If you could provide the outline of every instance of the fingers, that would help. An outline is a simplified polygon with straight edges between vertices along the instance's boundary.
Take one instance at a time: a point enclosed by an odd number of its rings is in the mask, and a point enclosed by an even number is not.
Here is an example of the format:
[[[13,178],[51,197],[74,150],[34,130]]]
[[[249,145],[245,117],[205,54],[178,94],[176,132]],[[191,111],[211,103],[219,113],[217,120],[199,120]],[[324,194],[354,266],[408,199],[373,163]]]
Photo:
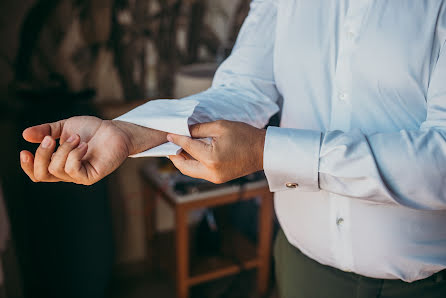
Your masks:
[[[173,163],[178,170],[183,174],[194,178],[202,178],[206,177],[206,173],[207,169],[198,161],[197,160],[187,159],[183,156],[179,155],[171,155],[173,156],[169,156],[169,158]]]
[[[65,165],[64,170],[76,183],[80,183],[88,178],[87,172],[85,167],[83,166],[82,159],[88,151],[88,144],[84,142],[81,142],[78,147],[72,150],[68,155]]]
[[[27,151],[22,151],[20,155],[21,165],[22,168],[32,181],[37,182],[48,182],[67,181],[80,183],[87,176],[85,169],[82,165],[82,159],[87,152],[88,146],[85,142],[80,143],[80,137],[77,135],[73,135],[63,144],[59,146],[58,150],[53,154],[56,143],[55,141],[51,136],[46,136],[37,150],[35,159],[31,153]]]
[[[180,150],[182,151],[178,154],[176,155],[180,155],[186,159],[190,159],[194,160],[194,158],[188,153],[184,150]]]
[[[23,170],[33,182],[37,182],[37,180],[34,176],[34,157],[32,153],[24,150],[20,152],[20,158],[21,166]]]
[[[225,121],[220,120],[218,121],[211,122],[205,123],[200,123],[190,126],[190,132],[192,137],[196,138],[200,138],[215,137],[219,135],[224,125]]]
[[[61,145],[59,147],[56,152],[52,156],[48,168],[49,173],[56,177],[60,179],[67,180],[72,180],[69,174],[65,170],[67,159],[70,153],[74,149],[79,145],[80,139],[79,135],[72,135]],[[36,155],[37,157],[37,152]]]
[[[38,181],[47,182],[51,182],[58,181],[61,179],[58,179],[49,172],[48,170],[52,155],[54,151],[56,144],[55,140],[51,136],[46,136],[38,148],[35,155],[34,162],[34,178]]]
[[[194,158],[197,160],[201,160],[209,155],[211,150],[211,146],[208,144],[204,142],[199,140],[195,140],[189,137],[179,135],[171,134],[170,134],[166,137],[169,141],[178,145],[181,147]]]
[[[63,126],[66,120],[62,120],[56,122],[39,125],[28,128],[23,131],[23,136],[26,141],[33,143],[41,143],[45,136],[51,136],[54,140],[60,137],[62,132]]]

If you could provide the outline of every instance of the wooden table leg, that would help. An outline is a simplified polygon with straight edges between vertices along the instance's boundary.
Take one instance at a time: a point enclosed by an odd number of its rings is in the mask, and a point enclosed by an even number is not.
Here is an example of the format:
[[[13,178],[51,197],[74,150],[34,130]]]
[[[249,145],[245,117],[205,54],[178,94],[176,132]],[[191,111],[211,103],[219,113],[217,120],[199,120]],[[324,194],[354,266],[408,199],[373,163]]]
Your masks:
[[[258,255],[260,262],[258,269],[257,288],[260,295],[263,295],[267,293],[270,271],[271,249],[272,232],[273,226],[273,193],[268,193],[262,197],[262,200],[260,206],[258,222]]]
[[[176,236],[176,278],[177,294],[177,298],[188,298],[188,286],[189,264],[189,235],[187,215],[187,210],[186,210],[180,206],[176,206],[175,209],[176,222],[175,220]]]
[[[145,222],[146,232],[146,259],[149,266],[157,271],[160,267],[159,259],[158,255],[159,253],[155,237],[156,237],[156,197],[155,192],[149,184],[144,183],[143,188],[143,195],[144,207],[143,214]]]
[[[156,197],[155,192],[149,185],[145,184],[144,184],[143,188],[144,208],[144,214],[146,226],[146,237],[148,241],[149,241],[153,240],[156,232]]]

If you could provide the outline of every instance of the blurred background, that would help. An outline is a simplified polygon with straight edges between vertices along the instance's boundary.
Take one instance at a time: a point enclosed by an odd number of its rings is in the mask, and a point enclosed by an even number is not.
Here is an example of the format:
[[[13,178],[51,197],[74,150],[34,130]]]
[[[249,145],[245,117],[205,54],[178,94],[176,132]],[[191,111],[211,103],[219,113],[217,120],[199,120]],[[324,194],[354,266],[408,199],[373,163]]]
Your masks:
[[[175,297],[175,288],[170,279],[159,272],[150,269],[151,248],[147,241],[147,223],[140,171],[148,159],[127,160],[119,170],[96,185],[89,187],[66,184],[32,184],[19,167],[19,151],[25,149],[35,151],[35,146],[24,142],[20,135],[23,129],[29,126],[77,115],[93,115],[111,119],[149,100],[159,98],[178,98],[198,92],[207,88],[217,67],[230,53],[241,25],[249,10],[250,0],[1,0],[0,5],[0,132],[1,138],[0,154],[0,297]],[[255,281],[250,272],[192,289],[191,297],[248,297],[255,287]],[[173,213],[164,201],[156,205],[156,231],[163,233],[174,228]],[[255,215],[257,204],[237,207],[245,219]],[[203,211],[191,215],[191,221],[199,222],[203,217]],[[234,288],[234,279],[241,280],[239,288]],[[161,167],[170,167],[166,162],[161,161]]]

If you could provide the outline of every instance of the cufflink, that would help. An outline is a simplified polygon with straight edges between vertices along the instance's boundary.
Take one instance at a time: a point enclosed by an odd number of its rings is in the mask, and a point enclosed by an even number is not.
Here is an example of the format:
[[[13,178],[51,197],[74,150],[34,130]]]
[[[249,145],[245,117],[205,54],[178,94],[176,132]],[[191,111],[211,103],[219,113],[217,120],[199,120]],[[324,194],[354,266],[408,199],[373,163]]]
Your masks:
[[[296,183],[287,183],[285,184],[287,188],[293,189],[298,187],[298,184]]]

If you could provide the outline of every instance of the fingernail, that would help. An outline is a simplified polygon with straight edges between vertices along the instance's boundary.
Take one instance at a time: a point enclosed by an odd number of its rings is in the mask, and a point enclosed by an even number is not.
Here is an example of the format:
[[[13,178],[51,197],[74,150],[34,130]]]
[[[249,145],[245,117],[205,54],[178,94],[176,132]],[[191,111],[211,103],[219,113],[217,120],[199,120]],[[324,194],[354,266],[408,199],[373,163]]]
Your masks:
[[[70,143],[74,141],[76,137],[76,135],[72,135],[65,141],[69,143]]]
[[[86,145],[86,143],[85,142],[81,142],[78,146],[78,149],[83,149]]]
[[[20,153],[20,157],[22,161],[22,162],[26,163],[29,162],[29,156],[22,152]]]
[[[172,143],[173,139],[171,135],[167,135],[167,139],[170,143],[171,141]]]
[[[42,145],[42,148],[49,148],[51,144],[51,137],[47,136],[46,136],[43,141],[41,145]]]

